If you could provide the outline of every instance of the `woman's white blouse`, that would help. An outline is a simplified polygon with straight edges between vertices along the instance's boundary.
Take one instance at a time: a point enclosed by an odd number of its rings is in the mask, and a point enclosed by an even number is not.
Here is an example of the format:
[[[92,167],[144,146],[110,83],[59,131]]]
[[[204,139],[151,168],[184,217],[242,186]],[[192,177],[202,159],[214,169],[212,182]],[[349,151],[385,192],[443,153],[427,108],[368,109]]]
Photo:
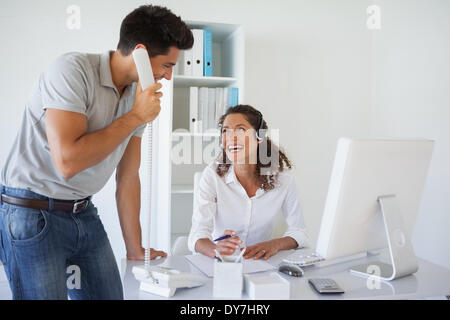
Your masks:
[[[243,242],[243,246],[248,246],[271,239],[276,217],[280,210],[287,224],[287,229],[283,236],[289,236],[296,240],[299,247],[307,247],[309,239],[305,229],[303,215],[298,201],[297,190],[294,177],[288,173],[280,172],[274,189],[265,192],[261,189],[257,190],[255,196],[249,198],[245,190],[236,178],[233,166],[229,168],[228,172],[221,178],[216,172],[216,164],[211,164],[204,169],[197,188],[191,229],[188,241],[189,250],[195,253],[195,245],[198,239],[205,238],[212,240],[222,236],[225,230],[234,230]]]

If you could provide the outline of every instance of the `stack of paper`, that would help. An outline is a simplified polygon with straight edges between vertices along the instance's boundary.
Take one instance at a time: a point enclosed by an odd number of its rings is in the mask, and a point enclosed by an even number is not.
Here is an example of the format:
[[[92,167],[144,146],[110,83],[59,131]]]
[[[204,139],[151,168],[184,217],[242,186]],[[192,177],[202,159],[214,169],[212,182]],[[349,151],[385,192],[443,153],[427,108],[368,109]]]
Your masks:
[[[204,255],[200,254],[193,255],[188,255],[184,257],[204,274],[209,277],[213,277],[214,269],[214,259]],[[247,274],[265,271],[272,270],[276,268],[264,260],[250,260],[242,259],[243,267],[243,273]]]

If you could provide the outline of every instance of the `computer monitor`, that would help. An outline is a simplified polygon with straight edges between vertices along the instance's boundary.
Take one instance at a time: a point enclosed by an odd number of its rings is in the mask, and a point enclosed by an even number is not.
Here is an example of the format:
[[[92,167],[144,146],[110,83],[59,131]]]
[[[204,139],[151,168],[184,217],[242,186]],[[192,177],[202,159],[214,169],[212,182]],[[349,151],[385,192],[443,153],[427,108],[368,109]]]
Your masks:
[[[317,253],[327,260],[344,257],[388,247],[391,256],[392,264],[379,263],[379,277],[384,280],[391,280],[415,272],[418,268],[410,240],[412,234],[431,157],[434,141],[430,140],[392,140],[339,138],[316,249]],[[368,275],[373,274],[366,265],[352,269],[353,272]]]

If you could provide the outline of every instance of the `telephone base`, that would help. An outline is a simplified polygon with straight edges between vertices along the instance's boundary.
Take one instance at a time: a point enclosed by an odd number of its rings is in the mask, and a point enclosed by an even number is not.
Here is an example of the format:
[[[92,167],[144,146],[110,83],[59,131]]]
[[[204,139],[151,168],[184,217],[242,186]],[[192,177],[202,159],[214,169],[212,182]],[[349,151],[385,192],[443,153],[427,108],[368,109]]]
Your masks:
[[[174,295],[177,288],[191,288],[203,285],[206,281],[205,277],[199,275],[183,272],[173,269],[167,269],[160,267],[151,267],[147,269],[143,266],[134,266],[132,271],[135,276],[136,280],[140,281],[140,289],[147,292],[166,297],[170,297]]]
[[[176,288],[163,287],[158,285],[153,284],[143,281],[141,281],[140,286],[140,290],[153,294],[166,297],[171,297],[175,294]]]

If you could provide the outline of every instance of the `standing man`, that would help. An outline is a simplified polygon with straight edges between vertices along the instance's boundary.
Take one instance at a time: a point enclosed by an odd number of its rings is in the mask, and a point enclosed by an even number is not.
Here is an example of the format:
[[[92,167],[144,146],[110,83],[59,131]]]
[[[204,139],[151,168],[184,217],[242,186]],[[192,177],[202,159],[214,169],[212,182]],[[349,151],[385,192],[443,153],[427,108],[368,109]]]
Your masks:
[[[57,58],[40,76],[26,105],[21,127],[1,173],[0,182],[0,259],[4,265],[14,299],[67,299],[68,294],[71,299],[123,299],[123,291],[118,268],[108,238],[91,197],[103,187],[116,168],[116,202],[128,260],[144,260],[144,250],[141,244],[140,211],[140,184],[139,175],[141,140],[145,124],[154,120],[160,112],[161,84],[157,83],[142,92],[131,52],[138,48],[145,48],[149,53],[155,81],[165,78],[170,80],[180,51],[193,47],[193,35],[185,23],[168,9],[158,6],[146,5],[135,9],[122,22],[117,50],[102,54],[68,53]],[[68,266],[80,273],[79,285],[74,288],[66,288]],[[151,257],[166,256],[165,252],[152,250]]]

